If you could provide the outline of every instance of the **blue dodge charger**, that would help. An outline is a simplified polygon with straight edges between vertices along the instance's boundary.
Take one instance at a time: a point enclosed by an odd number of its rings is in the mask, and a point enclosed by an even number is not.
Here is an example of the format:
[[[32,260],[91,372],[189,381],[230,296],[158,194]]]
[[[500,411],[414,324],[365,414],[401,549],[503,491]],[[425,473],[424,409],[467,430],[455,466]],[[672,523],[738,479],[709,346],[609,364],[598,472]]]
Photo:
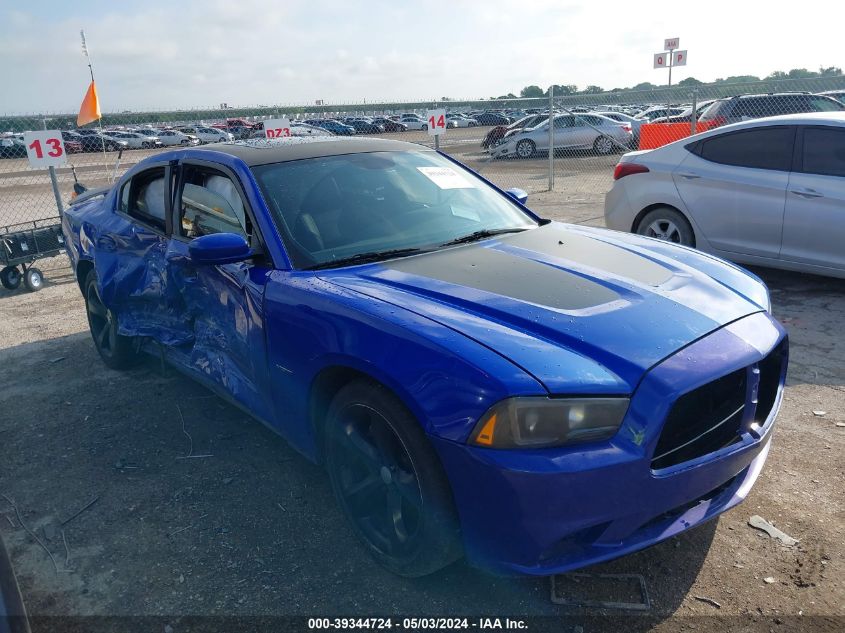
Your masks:
[[[465,555],[474,564],[500,573],[553,574],[634,552],[713,518],[745,499],[766,459],[786,373],[788,348],[784,329],[771,317],[768,291],[760,280],[735,266],[687,248],[633,235],[550,222],[526,209],[524,191],[502,191],[447,156],[409,142],[314,137],[236,142],[160,153],[138,163],[110,189],[84,192],[65,213],[62,224],[96,349],[109,368],[128,369],[146,352],[162,358],[271,427],[308,458],[325,464],[340,507],[354,532],[377,561],[399,575],[424,576]]]

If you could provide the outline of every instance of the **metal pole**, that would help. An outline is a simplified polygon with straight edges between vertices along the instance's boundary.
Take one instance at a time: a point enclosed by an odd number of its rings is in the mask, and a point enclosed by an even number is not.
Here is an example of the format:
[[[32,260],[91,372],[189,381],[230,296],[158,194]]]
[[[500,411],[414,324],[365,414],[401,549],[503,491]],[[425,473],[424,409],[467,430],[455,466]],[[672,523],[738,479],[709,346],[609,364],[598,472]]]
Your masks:
[[[554,85],[549,86],[549,117],[548,121],[549,133],[548,171],[548,190],[553,192],[554,188],[554,116],[553,103],[554,95]]]
[[[672,71],[673,63],[674,49],[670,49],[669,54],[669,82],[668,84],[671,89],[672,81]]]
[[[58,185],[55,167],[49,165],[48,170],[55,199],[59,216],[61,216],[63,212],[63,205]],[[46,130],[47,128],[46,124],[47,120],[42,118],[42,129]]]
[[[672,70],[674,53],[674,49],[670,49],[669,54],[669,79],[668,86],[671,90],[672,80]],[[667,107],[666,118],[670,117],[671,99],[671,91],[667,91]]]
[[[436,151],[440,151],[439,140],[439,134],[435,134],[434,139],[434,147]]]
[[[92,63],[84,33],[84,30],[80,30],[82,44],[82,48],[87,60],[92,84],[95,86],[95,82]],[[98,120],[98,127],[100,135],[102,149],[104,161],[107,161],[106,152],[105,138],[103,137],[102,118],[101,116]]]
[[[697,105],[697,89],[694,89],[692,93],[692,104],[691,123],[691,127],[690,134],[693,135],[696,133],[697,117],[697,111],[696,113]]]

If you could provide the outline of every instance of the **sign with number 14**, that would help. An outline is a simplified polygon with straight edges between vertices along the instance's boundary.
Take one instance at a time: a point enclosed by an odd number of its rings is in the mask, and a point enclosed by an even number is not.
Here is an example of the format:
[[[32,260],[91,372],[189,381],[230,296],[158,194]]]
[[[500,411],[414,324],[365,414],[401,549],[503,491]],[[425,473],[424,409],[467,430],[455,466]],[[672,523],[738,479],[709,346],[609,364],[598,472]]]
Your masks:
[[[435,109],[426,111],[426,118],[429,135],[433,136],[441,134],[446,130],[446,113],[445,109]]]
[[[32,131],[24,133],[24,143],[27,149],[27,155],[30,165],[35,168],[43,168],[61,166],[67,164],[67,158],[61,131],[57,130],[44,130],[40,131]]]

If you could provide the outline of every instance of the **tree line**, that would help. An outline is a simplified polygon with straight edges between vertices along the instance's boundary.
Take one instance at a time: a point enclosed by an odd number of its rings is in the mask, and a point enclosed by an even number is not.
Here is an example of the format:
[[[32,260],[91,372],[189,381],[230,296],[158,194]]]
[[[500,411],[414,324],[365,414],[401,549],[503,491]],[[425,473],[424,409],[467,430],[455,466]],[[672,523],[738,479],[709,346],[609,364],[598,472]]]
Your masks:
[[[752,75],[742,75],[719,78],[711,82],[704,82],[692,77],[685,78],[677,83],[678,86],[686,86],[691,87],[710,84],[751,83],[759,81],[794,79],[801,79],[842,76],[843,72],[839,67],[833,66],[829,67],[820,67],[818,72],[812,71],[805,68],[792,69],[788,71],[775,71],[763,78]],[[562,96],[580,94],[595,94],[607,92],[643,91],[658,89],[662,87],[649,82],[643,82],[629,88],[615,88],[608,90],[596,85],[588,85],[582,91],[574,84],[553,85],[554,96]],[[548,97],[549,89],[544,89],[536,85],[530,85],[523,88],[518,96],[512,93],[490,98],[493,99],[536,98]]]

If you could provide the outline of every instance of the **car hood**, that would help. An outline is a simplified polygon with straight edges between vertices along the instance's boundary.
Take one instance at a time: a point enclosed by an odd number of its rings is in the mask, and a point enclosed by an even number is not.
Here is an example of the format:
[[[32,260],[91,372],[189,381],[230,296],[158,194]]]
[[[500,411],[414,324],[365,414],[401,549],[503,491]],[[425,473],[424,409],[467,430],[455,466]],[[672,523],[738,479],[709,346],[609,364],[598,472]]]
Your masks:
[[[737,267],[691,250],[637,236],[597,229],[553,223],[532,230],[393,261],[321,272],[322,279],[428,317],[504,356],[537,379],[551,393],[631,394],[645,372],[663,359],[718,328],[747,315],[767,309],[769,296],[762,282]]]

